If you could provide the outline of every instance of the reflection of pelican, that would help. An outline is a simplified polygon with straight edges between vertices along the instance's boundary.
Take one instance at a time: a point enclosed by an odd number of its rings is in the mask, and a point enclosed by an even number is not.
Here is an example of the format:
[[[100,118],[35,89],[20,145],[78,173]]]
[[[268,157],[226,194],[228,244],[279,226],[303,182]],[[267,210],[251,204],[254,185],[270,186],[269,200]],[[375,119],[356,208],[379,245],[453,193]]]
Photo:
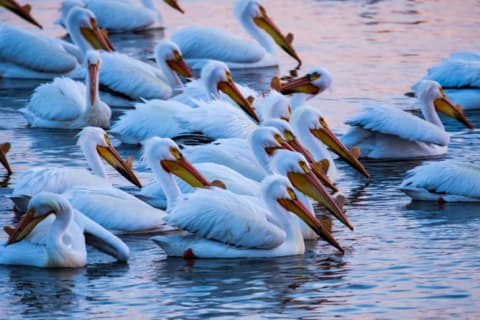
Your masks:
[[[437,81],[445,89],[445,91],[455,104],[460,104],[465,109],[480,109],[480,53],[476,52],[458,52],[451,55],[440,63],[430,68],[424,79]],[[413,86],[414,90],[418,83]]]
[[[129,254],[129,249],[122,241],[112,234],[78,212],[74,212],[68,201],[59,195],[43,192],[32,198],[28,206],[28,210],[15,228],[6,227],[5,231],[10,235],[6,246],[0,249],[0,264],[19,265],[26,265],[40,267],[81,267],[87,264],[87,254],[84,233],[88,235],[89,243],[120,260],[127,261]],[[52,214],[56,217],[51,219]]]
[[[11,168],[8,162],[6,155],[9,151],[11,146],[10,143],[4,143],[0,144],[0,163],[4,166],[7,171],[8,174],[11,174],[12,172]]]
[[[235,35],[219,29],[193,26],[187,27],[177,31],[173,34],[172,38],[180,47],[187,61],[195,68],[200,68],[204,63],[210,59],[222,61],[228,64],[229,68],[253,68],[278,66],[278,59],[275,44],[279,46],[292,57],[301,65],[301,61],[292,46],[293,35],[289,34],[285,36],[281,33],[268,16],[264,7],[257,0],[238,0],[235,7],[234,13],[247,33],[253,37],[258,43],[244,39]]]
[[[59,128],[66,128],[71,129],[82,128],[89,125],[107,128],[110,126],[111,109],[104,102],[100,100],[98,88],[98,76],[101,60],[100,54],[96,51],[90,50],[87,54],[85,61],[87,71],[86,84],[64,77],[60,78],[55,78],[53,82],[44,84],[35,89],[35,91],[26,108],[20,109],[32,127]]]
[[[60,9],[62,15],[55,23],[63,25],[70,10],[75,6],[84,7],[92,11],[96,16],[100,27],[111,32],[127,32],[144,30],[159,27],[163,28],[163,22],[160,12],[156,9],[153,0],[142,0],[142,6],[137,5],[127,0],[64,0]],[[180,12],[185,13],[179,6],[176,0],[164,0],[164,2]]]
[[[345,145],[349,147],[356,146],[360,147],[361,157],[379,159],[402,159],[435,157],[447,153],[449,138],[439,117],[437,111],[441,112],[460,121],[470,128],[474,128],[464,115],[461,108],[453,106],[438,83],[430,80],[424,80],[417,87],[417,93],[425,120],[419,118],[398,109],[376,106],[365,107],[361,113],[346,122],[353,127],[341,138]]]
[[[434,162],[419,166],[407,172],[408,176],[401,184],[400,189],[413,199],[418,200],[448,202],[480,202],[480,167],[472,164],[459,162],[448,160],[440,162]]]
[[[141,188],[141,185],[131,168],[131,163],[123,161],[118,153],[112,145],[107,135],[103,129],[92,127],[86,127],[79,133],[78,144],[87,160],[89,166],[92,170],[94,174],[85,169],[67,168],[36,167],[24,172],[17,182],[14,189],[11,197],[20,211],[24,211],[26,207],[26,201],[32,196],[42,191],[47,191],[57,193],[62,193],[72,187],[81,185],[86,186],[111,187],[111,183],[107,179],[107,174],[100,158],[102,158],[126,178],[134,184]]]
[[[0,4],[2,6],[16,14],[27,21],[35,25],[41,29],[42,29],[42,26],[30,15],[31,7],[29,4],[22,5],[18,4],[15,0],[3,0]]]

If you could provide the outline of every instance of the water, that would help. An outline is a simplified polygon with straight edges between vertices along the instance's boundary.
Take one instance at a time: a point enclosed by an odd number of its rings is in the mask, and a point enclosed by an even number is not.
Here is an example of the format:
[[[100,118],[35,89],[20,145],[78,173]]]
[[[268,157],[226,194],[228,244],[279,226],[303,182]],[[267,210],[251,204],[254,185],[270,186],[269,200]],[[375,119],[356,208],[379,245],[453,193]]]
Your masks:
[[[480,241],[480,206],[476,204],[411,203],[398,189],[406,170],[419,165],[421,161],[365,164],[373,178],[369,185],[358,175],[341,163],[339,187],[346,193],[348,214],[356,229],[353,233],[336,224],[334,235],[348,250],[343,257],[323,243],[309,243],[305,256],[263,260],[223,260],[189,261],[168,258],[147,236],[124,237],[133,254],[128,264],[120,264],[90,249],[88,266],[77,270],[45,270],[21,267],[0,267],[0,318],[169,318],[229,317],[313,318],[356,318],[407,319],[476,318],[480,317]],[[416,107],[415,101],[403,95],[428,67],[452,52],[464,50],[480,50],[479,33],[480,1],[469,0],[454,3],[448,0],[402,1],[308,1],[264,0],[265,7],[281,29],[295,33],[294,43],[304,61],[304,71],[318,64],[328,68],[334,76],[333,89],[310,103],[320,109],[337,133],[345,132],[343,121],[354,113],[359,105],[367,103],[384,103],[403,108]],[[16,222],[11,204],[3,195],[10,193],[21,171],[38,165],[53,164],[84,167],[85,162],[75,144],[75,131],[30,129],[17,110],[25,105],[38,82],[0,80],[0,141],[12,141],[11,164],[16,173],[9,178],[0,170],[0,226]],[[168,27],[167,36],[177,28],[192,23],[222,27],[239,33],[241,29],[230,17],[232,1],[193,1],[180,1],[188,13],[182,16],[161,6]],[[480,131],[467,131],[454,121],[446,120],[447,130],[455,132],[447,157],[477,162]],[[151,53],[155,40],[163,36],[162,31],[132,36],[115,36],[112,41],[120,50],[144,59]],[[35,13],[46,27],[46,34],[61,36],[64,32],[50,23],[56,16],[57,1],[32,1]],[[258,89],[267,89],[270,78],[277,69],[258,72],[234,72],[235,78]],[[152,178],[139,160],[139,152],[136,148],[119,146],[121,155],[133,154],[137,160],[135,166],[142,181],[147,182]],[[25,28],[32,28],[2,9],[0,19]],[[295,62],[282,53],[281,75],[295,66]],[[475,126],[480,126],[480,112],[468,112]],[[115,183],[125,185],[124,181],[112,174]],[[117,118],[123,110],[116,110],[113,117]],[[1,233],[0,242],[7,236]]]

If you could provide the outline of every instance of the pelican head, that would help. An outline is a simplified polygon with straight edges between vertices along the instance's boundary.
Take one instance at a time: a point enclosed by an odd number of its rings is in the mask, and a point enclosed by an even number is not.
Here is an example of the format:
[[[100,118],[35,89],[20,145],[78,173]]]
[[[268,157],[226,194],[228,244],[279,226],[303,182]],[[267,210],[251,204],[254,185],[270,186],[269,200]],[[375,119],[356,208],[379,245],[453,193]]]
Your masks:
[[[74,6],[69,12],[66,21],[66,27],[73,40],[85,53],[89,46],[94,49],[101,49],[107,51],[115,51],[109,40],[105,32],[98,27],[94,13],[87,9],[76,6]]]
[[[12,170],[7,159],[6,155],[10,149],[11,146],[9,142],[0,144],[0,163],[4,166],[7,171],[8,175],[12,173]]]
[[[280,80],[277,78],[272,79],[272,88],[284,94],[289,94],[300,93],[307,94],[311,97],[321,93],[330,87],[332,83],[332,77],[330,73],[325,69],[320,67],[316,67],[310,71],[310,72],[303,76],[285,83],[280,83]]]
[[[323,184],[327,186],[334,191],[338,191],[334,184],[330,181],[323,168],[321,168],[321,163],[317,163],[308,149],[305,148],[302,144],[297,138],[293,132],[291,127],[289,123],[283,120],[279,119],[269,119],[262,124],[265,126],[270,126],[275,128],[281,132],[283,137],[292,148],[294,150],[302,154],[306,158],[308,162],[312,167],[314,174],[321,180]]]
[[[99,83],[98,78],[101,61],[101,55],[95,50],[88,50],[86,55],[85,62],[88,73],[88,80],[90,101],[89,101],[92,106],[95,102],[97,97],[98,85]]]
[[[236,103],[251,117],[259,124],[260,121],[250,101],[243,96],[234,82],[230,70],[225,63],[217,61],[209,61],[202,69],[201,74],[201,78],[205,85],[207,91],[212,97],[219,98],[219,90],[227,95]]]
[[[178,11],[183,14],[185,13],[183,9],[180,6],[176,0],[164,0],[164,2],[174,9]]]
[[[262,101],[262,107],[257,109],[259,110],[263,122],[271,119],[281,119],[287,121],[289,121],[292,111],[291,105],[289,99],[285,96],[274,90],[271,90],[267,96],[257,99],[257,101]]]
[[[271,204],[273,200],[280,205],[283,209],[296,215],[315,231],[322,238],[343,253],[344,249],[341,247],[328,230],[314,215],[297,197],[297,196],[292,185],[288,179],[279,175],[272,175],[265,178],[262,182],[262,196],[265,202],[275,209],[278,206]]]
[[[31,5],[29,4],[22,5],[18,4],[15,0],[0,0],[0,5],[4,7],[17,15],[27,21],[40,28],[40,29],[44,28],[31,16]]]
[[[78,135],[78,139],[77,143],[80,147],[87,158],[87,159],[93,157],[92,150],[93,150],[110,165],[124,177],[139,188],[143,187],[133,171],[132,166],[131,159],[124,161],[113,146],[110,141],[108,134],[103,129],[96,127],[84,127]]]
[[[177,45],[173,42],[169,40],[162,40],[157,43],[155,50],[155,55],[157,62],[165,61],[168,67],[174,72],[186,78],[193,78],[193,74],[191,69],[185,62],[182,56],[181,51]]]
[[[293,186],[309,197],[324,205],[334,216],[353,231],[353,227],[349,222],[342,209],[335,199],[329,194],[313,172],[306,159],[299,153],[286,150],[277,151],[272,160],[272,167],[274,171],[284,176],[288,177]]]
[[[51,214],[57,214],[69,211],[71,213],[71,207],[69,202],[61,195],[48,192],[41,192],[32,198],[29,203],[27,211],[14,229],[8,230],[9,238],[6,245],[9,245],[22,240],[29,235],[36,225],[37,225]],[[71,219],[71,214],[68,218]]]
[[[436,110],[444,114],[457,120],[462,123],[467,127],[471,129],[474,128],[470,121],[466,118],[460,105],[454,106],[450,99],[446,95],[441,86],[438,82],[430,80],[422,80],[414,87],[415,93],[419,100],[423,102],[422,105],[422,111],[425,115],[429,111],[424,109],[430,107],[432,101]]]
[[[289,34],[285,37],[267,14],[266,10],[258,0],[238,0],[234,10],[235,16],[242,22],[245,20],[249,22],[251,21],[256,26],[261,29],[272,38],[275,43],[284,50],[284,51],[298,62],[298,67],[301,67],[302,62],[292,45],[293,39],[293,35]]]
[[[192,186],[202,188],[211,186],[211,183],[200,173],[193,166],[183,155],[174,141],[170,139],[166,138],[153,137],[144,142],[143,159],[153,168],[155,163],[156,164],[160,163],[160,167],[166,172],[177,176]]]
[[[299,131],[303,131],[308,128],[309,132],[343,159],[354,168],[367,178],[371,177],[363,165],[358,159],[359,152],[357,147],[350,150],[341,142],[331,130],[326,121],[318,110],[310,107],[303,107],[295,110],[292,117],[292,122]]]

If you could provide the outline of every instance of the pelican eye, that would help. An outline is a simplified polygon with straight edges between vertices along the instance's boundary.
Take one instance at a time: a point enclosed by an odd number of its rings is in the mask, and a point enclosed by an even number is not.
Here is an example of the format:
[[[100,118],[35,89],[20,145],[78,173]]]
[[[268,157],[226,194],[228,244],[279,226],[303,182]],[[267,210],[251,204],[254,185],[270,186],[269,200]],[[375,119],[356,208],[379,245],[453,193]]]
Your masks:
[[[291,200],[296,200],[297,198],[295,191],[292,188],[288,187],[287,186],[287,191]]]
[[[315,72],[310,74],[309,75],[309,79],[310,81],[314,81],[320,78],[321,76],[321,74],[317,72]]]
[[[284,135],[287,141],[291,141],[295,140],[295,137],[291,131],[287,129],[284,130]]]
[[[179,50],[173,50],[173,56],[176,61],[180,61],[182,58],[181,54],[177,51]]]
[[[299,160],[299,163],[298,161],[300,167],[305,173],[309,173],[310,171],[310,169],[308,165],[305,161],[301,160]]]
[[[170,147],[170,152],[173,157],[177,160],[182,159],[183,157],[182,153],[175,147],[171,146],[173,147]]]

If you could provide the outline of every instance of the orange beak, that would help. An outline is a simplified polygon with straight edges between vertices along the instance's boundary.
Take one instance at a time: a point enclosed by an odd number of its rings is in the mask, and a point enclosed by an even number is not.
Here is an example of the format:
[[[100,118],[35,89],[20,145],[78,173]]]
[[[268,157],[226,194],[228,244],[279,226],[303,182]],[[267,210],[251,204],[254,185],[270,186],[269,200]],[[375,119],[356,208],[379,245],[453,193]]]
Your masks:
[[[125,178],[138,187],[143,188],[139,180],[133,171],[131,163],[124,161],[113,146],[109,143],[107,147],[103,146],[97,145],[96,149],[100,156]]]
[[[212,186],[212,185],[192,164],[184,158],[182,157],[175,160],[161,160],[160,163],[164,170],[177,176],[189,184],[193,187],[200,188],[204,188]]]
[[[12,170],[7,159],[6,155],[10,149],[10,143],[2,143],[4,144],[0,144],[0,162],[5,168],[6,169],[8,174],[12,174]]]
[[[41,29],[43,29],[42,25],[39,24],[31,15],[31,6],[30,4],[26,4],[22,6],[18,4],[15,0],[0,0],[0,4],[12,12]]]
[[[455,119],[464,124],[468,129],[474,129],[473,125],[466,117],[460,105],[455,106],[444,93],[441,89],[442,97],[434,100],[434,104],[437,111],[441,112],[446,115]]]
[[[190,66],[187,65],[182,57],[181,56],[177,59],[173,59],[165,61],[169,67],[178,74],[185,78],[193,78],[194,76]]]
[[[178,11],[182,13],[183,14],[185,13],[183,9],[181,8],[176,0],[164,0],[165,4],[166,3],[173,8]]]
[[[320,88],[319,88],[312,83],[311,76],[308,74],[304,76],[288,82],[281,84],[275,77],[275,82],[273,81],[271,82],[276,84],[271,86],[276,90],[285,95],[297,93],[304,93],[314,95],[318,94],[320,92]]]
[[[241,93],[237,87],[231,79],[227,81],[222,81],[217,84],[217,89],[221,91],[227,95],[241,107],[243,111],[247,113],[250,117],[254,119],[257,124],[261,122],[255,111],[250,101],[247,100]]]
[[[89,81],[90,86],[89,88],[90,98],[90,102],[92,106],[96,100],[96,94],[98,86],[99,63],[98,62],[95,64],[90,64],[88,65]]]
[[[24,215],[15,228],[15,229],[9,231],[9,238],[6,245],[9,245],[20,241],[26,237],[35,227],[39,223],[45,218],[53,212],[49,212],[35,217],[35,210],[30,208]]]
[[[98,27],[95,19],[91,18],[90,21],[90,27],[80,27],[80,30],[85,39],[89,42],[94,49],[98,50],[102,50],[110,52],[115,51],[115,50],[109,39],[106,31],[99,28]]]

